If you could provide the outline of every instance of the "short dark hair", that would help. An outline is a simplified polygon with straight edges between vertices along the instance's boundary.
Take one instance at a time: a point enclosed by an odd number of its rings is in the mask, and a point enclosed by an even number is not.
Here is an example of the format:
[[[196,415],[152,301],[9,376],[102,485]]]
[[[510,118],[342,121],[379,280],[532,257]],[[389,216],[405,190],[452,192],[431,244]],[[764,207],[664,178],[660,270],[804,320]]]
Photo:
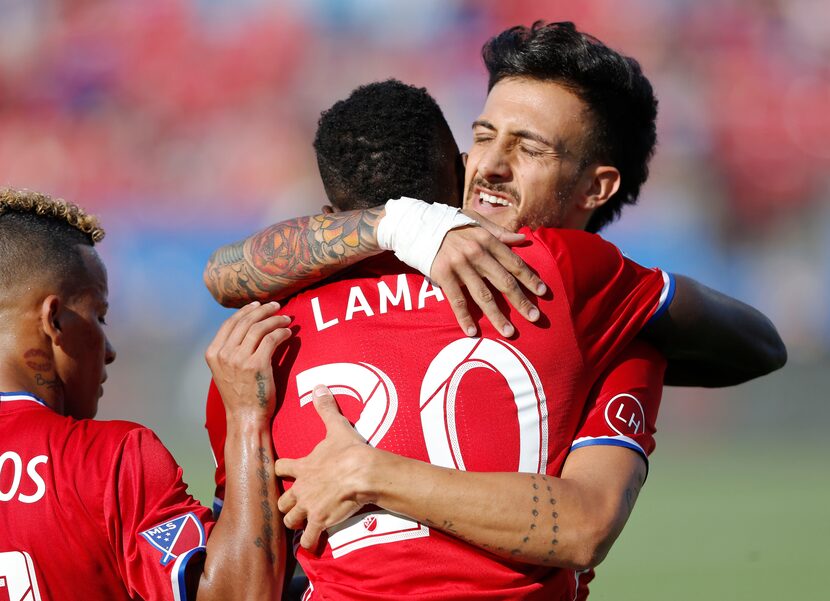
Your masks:
[[[56,286],[71,285],[84,271],[83,260],[78,249],[79,245],[92,247],[97,242],[103,239],[105,233],[96,218],[87,214],[76,205],[47,195],[25,190],[6,189],[0,189],[0,290],[14,290],[36,278],[52,281]]]
[[[621,180],[619,191],[593,214],[586,228],[594,233],[619,216],[623,205],[636,203],[641,187],[648,177],[648,164],[655,151],[657,103],[652,87],[636,60],[612,50],[594,37],[578,31],[572,22],[547,23],[537,20],[530,28],[523,26],[513,27],[488,40],[481,52],[489,74],[488,92],[497,82],[507,78],[527,78],[558,83],[576,94],[588,107],[594,122],[584,150],[583,164],[604,160],[620,170]]]
[[[436,174],[445,160],[456,161],[459,157],[446,155],[447,137],[452,141],[452,135],[440,107],[424,88],[418,88],[393,79],[359,86],[344,100],[339,101],[321,114],[314,143],[320,173],[329,201],[341,211],[379,206],[391,198],[409,196],[432,202],[439,201],[446,192]]]

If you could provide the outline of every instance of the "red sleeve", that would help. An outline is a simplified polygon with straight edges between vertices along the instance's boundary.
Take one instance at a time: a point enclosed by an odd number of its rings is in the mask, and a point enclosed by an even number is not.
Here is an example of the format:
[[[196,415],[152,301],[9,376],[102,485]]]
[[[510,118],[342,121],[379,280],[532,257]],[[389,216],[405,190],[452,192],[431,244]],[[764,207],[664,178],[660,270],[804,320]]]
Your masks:
[[[218,517],[224,502],[226,477],[224,459],[224,450],[227,428],[224,404],[215,382],[211,380],[206,406],[206,421],[205,426],[207,430],[216,468],[214,477],[215,481],[215,491],[213,503],[214,518]]]
[[[586,364],[604,368],[642,329],[650,319],[655,318],[667,308],[673,298],[674,280],[671,274],[657,269],[648,269],[625,257],[618,248],[596,235],[580,231],[543,228],[531,233],[549,250],[560,274],[564,293],[567,297],[575,333]]]
[[[131,595],[147,599],[187,600],[184,576],[188,562],[205,551],[207,537],[214,523],[209,509],[201,505],[187,493],[187,485],[183,482],[181,468],[153,432],[145,428],[136,428],[127,433],[113,459],[111,485],[104,500],[106,525],[109,537],[115,551],[122,579]]]
[[[662,354],[645,342],[635,340],[617,356],[592,391],[588,411],[571,446],[571,450],[592,445],[609,445],[626,447],[642,455],[645,460],[655,447],[654,434],[656,430],[656,420],[661,399],[666,360]]]

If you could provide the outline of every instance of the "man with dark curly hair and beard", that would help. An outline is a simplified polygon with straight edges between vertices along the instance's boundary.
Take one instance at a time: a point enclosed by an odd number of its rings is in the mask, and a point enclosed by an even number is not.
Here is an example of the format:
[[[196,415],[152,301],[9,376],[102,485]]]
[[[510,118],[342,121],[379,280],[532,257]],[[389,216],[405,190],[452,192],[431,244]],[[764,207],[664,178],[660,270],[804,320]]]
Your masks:
[[[446,206],[396,197],[383,207],[303,218],[278,224],[213,254],[204,277],[215,297],[228,306],[256,298],[295,294],[286,307],[299,331],[299,344],[283,356],[277,369],[288,383],[273,425],[278,473],[286,490],[279,503],[287,527],[302,528],[296,552],[311,582],[307,598],[585,599],[593,568],[604,558],[628,518],[645,479],[667,358],[666,382],[712,386],[734,384],[779,368],[787,355],[774,327],[758,311],[687,279],[636,265],[599,237],[580,229],[598,230],[638,196],[655,143],[656,99],[638,64],[564,22],[511,28],[487,42],[482,52],[490,74],[489,97],[474,127],[474,141],[466,163],[464,202],[475,221]],[[213,421],[209,406],[222,406],[214,390],[209,401],[208,425],[215,451],[222,449],[221,414]],[[366,169],[336,169],[336,155],[320,162],[340,177],[364,177]],[[367,163],[380,162],[370,140],[348,134],[345,141],[359,140]],[[394,166],[410,157],[384,158],[382,173],[394,181]],[[510,243],[524,242],[513,253],[477,224]],[[379,252],[389,248],[418,272]],[[298,293],[342,269],[334,278]],[[451,201],[457,188],[450,185],[445,199]],[[466,336],[456,332],[454,313]],[[395,133],[409,136],[404,122]],[[482,276],[505,296],[492,292]]]

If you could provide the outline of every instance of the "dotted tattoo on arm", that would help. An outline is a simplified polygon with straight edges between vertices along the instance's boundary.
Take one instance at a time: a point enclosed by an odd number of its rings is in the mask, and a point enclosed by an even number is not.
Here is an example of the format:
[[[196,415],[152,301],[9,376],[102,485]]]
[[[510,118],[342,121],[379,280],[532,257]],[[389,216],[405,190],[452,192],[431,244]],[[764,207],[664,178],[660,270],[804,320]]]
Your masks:
[[[532,474],[531,478],[533,507],[531,511],[532,520],[522,541],[517,547],[511,550],[511,555],[516,556],[523,553],[532,536],[537,536],[549,537],[551,547],[541,559],[544,564],[552,561],[556,554],[555,546],[559,544],[558,537],[559,532],[557,502],[553,495],[553,490],[549,478],[543,475],[537,476]],[[554,521],[550,532],[543,532],[543,528],[539,523],[539,519],[543,512],[549,512]]]

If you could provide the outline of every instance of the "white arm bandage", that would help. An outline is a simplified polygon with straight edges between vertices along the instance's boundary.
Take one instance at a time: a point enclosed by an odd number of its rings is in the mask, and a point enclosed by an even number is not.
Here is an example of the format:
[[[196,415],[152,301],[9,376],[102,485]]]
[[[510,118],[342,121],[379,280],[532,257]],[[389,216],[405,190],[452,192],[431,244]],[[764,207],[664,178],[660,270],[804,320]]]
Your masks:
[[[470,225],[479,225],[476,221],[462,213],[459,209],[437,203],[431,204],[415,199],[404,197],[387,201],[385,208],[385,215],[378,224],[377,237],[380,248],[394,251],[398,259],[429,277],[431,266],[446,235],[450,230]]]

